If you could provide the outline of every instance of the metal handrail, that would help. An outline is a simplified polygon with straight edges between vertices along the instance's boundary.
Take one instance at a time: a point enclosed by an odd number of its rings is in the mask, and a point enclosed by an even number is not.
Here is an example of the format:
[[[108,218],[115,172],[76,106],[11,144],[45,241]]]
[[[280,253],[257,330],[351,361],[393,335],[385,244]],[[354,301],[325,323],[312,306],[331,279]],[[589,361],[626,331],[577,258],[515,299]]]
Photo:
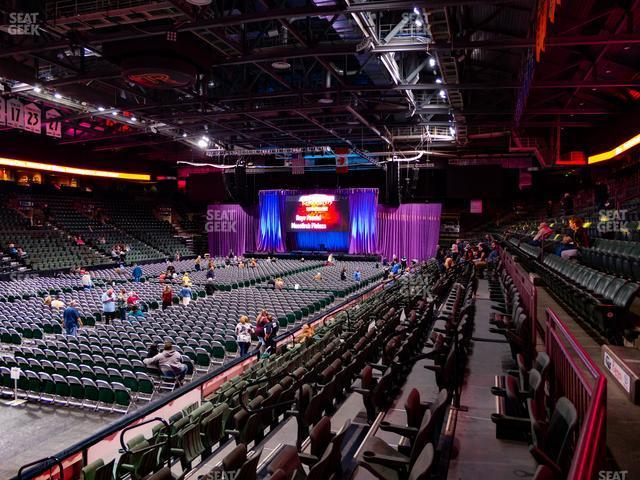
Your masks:
[[[60,480],[64,479],[64,471],[62,463],[59,458],[54,456],[49,456],[24,465],[20,467],[17,476],[18,479],[22,479],[22,472],[27,468],[36,465],[40,465],[46,462],[50,462],[50,465],[46,465],[49,467],[50,472],[53,466],[57,466],[59,470],[59,476]],[[46,468],[45,466],[41,468]]]

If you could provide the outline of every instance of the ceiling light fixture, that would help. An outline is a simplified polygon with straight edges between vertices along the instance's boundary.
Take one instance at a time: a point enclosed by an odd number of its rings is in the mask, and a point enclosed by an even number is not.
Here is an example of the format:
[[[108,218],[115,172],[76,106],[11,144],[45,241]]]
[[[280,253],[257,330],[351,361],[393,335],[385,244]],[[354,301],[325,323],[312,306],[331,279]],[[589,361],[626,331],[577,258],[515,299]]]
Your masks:
[[[118,111],[116,110],[115,109],[112,113],[113,116],[117,116],[118,115]]]
[[[131,121],[134,122],[138,121],[137,120],[137,119],[134,115],[132,118],[131,116]]]
[[[436,78],[435,83],[440,84],[442,83],[442,79],[440,78]]]
[[[274,69],[279,70],[287,70],[291,68],[291,64],[287,61],[285,60],[282,60],[278,61],[274,61],[271,65]]]
[[[429,65],[432,69],[433,68],[436,66],[436,62],[435,58],[431,57],[430,59],[429,57]]]
[[[189,135],[185,132],[183,132],[182,135],[183,138],[185,138]]]
[[[101,106],[99,106],[98,109],[98,111],[103,112],[104,112],[105,108]]]
[[[446,94],[445,90],[441,89],[439,92],[439,96],[442,98],[446,98]]]
[[[54,96],[57,99],[62,99],[62,95],[60,93],[56,92],[55,91]]]
[[[420,15],[420,9],[418,7],[414,7],[413,11],[415,15]]]
[[[415,25],[418,27],[422,27],[423,25],[423,23],[421,19],[419,18],[418,17],[415,21]]]
[[[42,91],[41,87],[37,85],[35,85],[33,89],[34,92],[37,93],[41,93]]]

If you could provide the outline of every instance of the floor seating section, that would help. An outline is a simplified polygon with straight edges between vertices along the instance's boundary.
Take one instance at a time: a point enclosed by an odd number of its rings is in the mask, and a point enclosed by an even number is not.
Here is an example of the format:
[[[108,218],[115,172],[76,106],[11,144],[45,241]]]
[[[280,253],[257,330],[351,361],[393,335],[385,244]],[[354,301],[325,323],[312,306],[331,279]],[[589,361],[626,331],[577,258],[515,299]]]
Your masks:
[[[189,368],[187,381],[235,359],[239,354],[234,330],[240,315],[248,315],[253,323],[263,307],[278,320],[281,333],[299,326],[335,305],[337,298],[331,291],[291,290],[277,290],[248,287],[219,292],[210,297],[194,286],[197,294],[189,305],[176,305],[165,310],[157,308],[163,286],[154,281],[139,283],[123,280],[118,274],[103,270],[91,290],[84,290],[78,285],[78,276],[66,275],[59,278],[34,278],[24,282],[0,282],[0,365],[3,392],[9,393],[13,387],[9,372],[12,366],[20,366],[25,375],[18,386],[23,396],[31,400],[67,406],[120,412],[149,400],[159,392],[173,389],[176,382],[164,380],[157,370],[148,368],[143,363],[152,344],[159,345],[170,338]],[[106,326],[101,311],[101,296],[111,281],[116,282],[115,289],[137,292],[146,317],[143,321],[117,320]],[[76,300],[85,328],[80,329],[76,338],[63,335],[61,324],[62,312],[44,305],[43,295],[57,295],[64,303]],[[320,268],[320,264],[289,260],[272,263],[261,260],[255,271],[265,275],[290,273],[312,276],[312,268]],[[360,270],[373,273],[368,278],[349,287],[347,295],[356,295],[376,279],[374,265],[366,266],[358,263]],[[325,275],[341,267],[321,267]],[[230,266],[220,271],[241,270],[236,266]],[[191,262],[177,263],[179,267],[193,266]],[[146,270],[156,271],[155,265],[145,265]]]
[[[234,472],[234,478],[253,480],[266,476],[283,479],[300,478],[324,479],[348,473],[341,471],[346,459],[342,449],[353,428],[348,421],[335,436],[331,431],[331,416],[344,399],[355,391],[370,399],[377,415],[384,416],[408,372],[407,364],[427,357],[432,363],[427,365],[433,374],[433,395],[429,409],[413,392],[407,408],[412,430],[418,425],[418,439],[410,468],[416,478],[424,479],[434,460],[440,429],[455,381],[451,359],[463,362],[463,356],[450,353],[464,350],[466,326],[473,310],[470,304],[472,295],[470,286],[456,285],[453,296],[437,297],[425,285],[432,285],[436,267],[432,264],[414,275],[425,278],[418,283],[423,287],[411,289],[405,285],[409,280],[405,277],[324,324],[317,327],[314,336],[282,346],[279,354],[256,362],[246,368],[243,373],[226,381],[201,403],[196,403],[173,415],[168,426],[158,423],[149,437],[128,435],[127,449],[116,461],[109,478],[168,478],[167,460],[180,464],[183,475],[197,468],[223,449],[227,453],[217,465],[202,474],[214,479],[217,472]],[[298,434],[297,446],[285,446],[262,461],[262,442],[290,418],[295,418]],[[443,333],[431,335],[433,343],[427,343],[434,318],[434,302],[442,302],[436,318],[446,327]],[[371,383],[361,383],[362,372],[374,367],[383,375],[372,375]],[[99,462],[85,467],[94,471],[104,466]],[[451,287],[457,279],[451,277],[448,282]],[[369,328],[373,317],[377,328]],[[403,469],[409,463],[399,459]],[[358,465],[350,460],[352,471]],[[408,437],[414,437],[414,433],[406,432]]]

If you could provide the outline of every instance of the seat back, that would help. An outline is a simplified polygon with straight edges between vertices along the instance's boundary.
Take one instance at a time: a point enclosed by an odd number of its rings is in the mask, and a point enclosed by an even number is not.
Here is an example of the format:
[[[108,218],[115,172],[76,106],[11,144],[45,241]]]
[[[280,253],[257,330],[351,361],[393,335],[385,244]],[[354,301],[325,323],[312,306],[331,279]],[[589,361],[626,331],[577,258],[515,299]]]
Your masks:
[[[575,407],[569,399],[565,397],[561,397],[556,403],[555,408],[548,425],[544,439],[536,439],[537,447],[558,464],[562,466],[565,458],[568,458],[572,444],[572,438],[577,425],[578,416]]]
[[[408,480],[426,480],[429,478],[434,458],[434,449],[432,444],[428,443],[419,454],[414,464],[409,473]]]

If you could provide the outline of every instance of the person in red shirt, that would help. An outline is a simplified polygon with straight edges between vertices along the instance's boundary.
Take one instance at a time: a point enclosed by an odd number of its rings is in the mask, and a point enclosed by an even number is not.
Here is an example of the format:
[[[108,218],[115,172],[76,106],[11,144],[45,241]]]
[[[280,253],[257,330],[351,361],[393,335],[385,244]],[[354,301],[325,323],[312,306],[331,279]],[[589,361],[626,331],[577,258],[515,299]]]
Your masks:
[[[167,308],[171,306],[173,298],[173,291],[170,285],[166,285],[163,290],[162,295],[162,309],[164,310]]]
[[[138,303],[139,300],[140,302],[140,297],[134,291],[130,291],[128,296],[127,299],[127,304],[130,308],[134,305]]]

